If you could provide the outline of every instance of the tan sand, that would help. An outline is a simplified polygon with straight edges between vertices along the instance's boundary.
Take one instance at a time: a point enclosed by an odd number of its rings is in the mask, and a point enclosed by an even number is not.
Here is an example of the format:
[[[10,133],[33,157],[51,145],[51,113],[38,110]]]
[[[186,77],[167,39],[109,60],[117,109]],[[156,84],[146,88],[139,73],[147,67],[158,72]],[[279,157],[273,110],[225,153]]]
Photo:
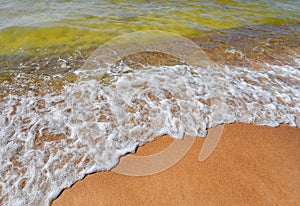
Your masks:
[[[198,138],[186,156],[174,166],[161,173],[143,177],[132,177],[109,172],[101,172],[89,175],[85,179],[74,184],[72,188],[66,190],[53,202],[53,206],[82,205],[300,205],[300,129],[283,126],[276,128],[235,123],[230,125],[226,125],[221,140],[212,155],[205,162],[198,162],[199,152],[204,142],[204,138]],[[170,137],[164,136],[138,149],[137,155],[149,155],[160,151],[173,141]]]

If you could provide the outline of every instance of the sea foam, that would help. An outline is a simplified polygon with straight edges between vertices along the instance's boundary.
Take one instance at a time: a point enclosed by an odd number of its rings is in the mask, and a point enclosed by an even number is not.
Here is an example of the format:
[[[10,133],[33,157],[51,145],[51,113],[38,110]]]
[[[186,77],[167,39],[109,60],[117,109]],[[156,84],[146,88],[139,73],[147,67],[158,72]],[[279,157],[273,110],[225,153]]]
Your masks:
[[[91,71],[75,71],[79,78],[76,83],[65,85],[62,92],[55,92],[38,95],[28,92],[21,95],[7,95],[0,102],[0,174],[1,201],[3,205],[46,205],[59,195],[62,190],[69,187],[87,174],[111,169],[118,163],[120,156],[134,151],[136,147],[152,140],[156,136],[166,134],[178,139],[182,139],[184,134],[205,137],[207,129],[223,123],[244,122],[275,127],[282,123],[299,128],[300,120],[300,70],[289,66],[275,66],[266,64],[264,68],[257,70],[241,67],[220,66],[204,68],[195,68],[186,65],[168,66],[147,66],[137,71],[123,64],[117,67],[101,68]],[[99,77],[104,71],[106,75]]]

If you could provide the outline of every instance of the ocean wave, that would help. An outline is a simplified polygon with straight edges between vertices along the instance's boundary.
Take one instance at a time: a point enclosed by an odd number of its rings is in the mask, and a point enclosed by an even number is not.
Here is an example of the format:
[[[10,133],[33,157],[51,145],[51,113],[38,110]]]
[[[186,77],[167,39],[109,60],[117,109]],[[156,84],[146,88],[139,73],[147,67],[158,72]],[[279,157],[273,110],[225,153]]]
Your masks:
[[[134,151],[136,147],[152,140],[156,136],[168,134],[177,139],[182,139],[184,134],[205,137],[208,128],[224,123],[243,122],[275,127],[282,123],[295,127],[300,127],[300,70],[288,65],[281,66],[266,64],[259,70],[255,70],[245,67],[221,66],[213,66],[204,68],[185,65],[165,66],[155,66],[143,65],[142,69],[136,70],[122,63],[116,67],[100,68],[92,71],[93,75],[85,71],[76,71],[78,82],[66,84],[60,92],[51,92],[41,95],[28,91],[20,95],[7,94],[0,102],[0,168],[0,179],[1,197],[0,201],[4,205],[46,205],[59,195],[63,189],[69,187],[87,174],[97,171],[109,170],[115,166],[122,155]],[[97,74],[103,74],[104,70],[106,75],[97,79]]]

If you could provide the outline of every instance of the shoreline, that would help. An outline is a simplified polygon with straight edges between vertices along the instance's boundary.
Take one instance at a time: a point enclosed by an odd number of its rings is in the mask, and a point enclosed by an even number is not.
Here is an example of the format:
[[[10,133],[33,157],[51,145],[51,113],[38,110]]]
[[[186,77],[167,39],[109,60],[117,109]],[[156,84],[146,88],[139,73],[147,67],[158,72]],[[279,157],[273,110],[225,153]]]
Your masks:
[[[197,138],[189,152],[176,164],[167,170],[157,174],[143,177],[132,177],[118,174],[110,171],[94,173],[77,182],[70,189],[65,189],[59,197],[52,202],[52,206],[83,205],[116,205],[121,203],[126,205],[151,204],[210,204],[214,205],[227,204],[258,205],[294,205],[300,201],[298,184],[300,180],[300,129],[282,125],[275,128],[251,125],[243,123],[235,123],[226,125],[220,141],[212,155],[205,162],[198,162],[199,153],[205,138]],[[144,155],[154,154],[166,147],[173,141],[169,136],[158,137],[158,138],[142,147],[138,148],[136,155]]]
[[[299,86],[300,74],[300,16],[295,2],[269,1],[264,0],[257,3],[220,1],[211,3],[194,1],[190,2],[119,1],[105,2],[56,1],[48,3],[23,1],[18,3],[9,0],[1,10],[0,35],[0,154],[0,205],[52,205],[90,205],[238,205],[296,205],[300,200],[300,140],[300,90]],[[220,124],[218,128],[212,129],[206,134],[208,128]],[[279,128],[261,127],[253,124],[270,126]],[[297,128],[282,125],[278,127],[282,122]],[[237,123],[231,122],[246,122],[252,124]]]

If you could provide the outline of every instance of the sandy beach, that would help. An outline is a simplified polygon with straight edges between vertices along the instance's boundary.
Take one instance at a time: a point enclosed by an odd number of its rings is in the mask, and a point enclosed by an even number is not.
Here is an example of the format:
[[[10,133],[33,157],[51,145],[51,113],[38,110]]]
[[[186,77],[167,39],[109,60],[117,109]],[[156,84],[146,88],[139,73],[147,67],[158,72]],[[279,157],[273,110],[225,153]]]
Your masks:
[[[52,203],[53,206],[82,205],[204,205],[297,205],[300,201],[300,129],[283,125],[276,128],[264,126],[258,126],[241,123],[226,125],[221,140],[212,155],[204,162],[197,161],[199,153],[205,138],[198,138],[183,159],[175,165],[167,170],[155,175],[140,177],[125,176],[110,171],[106,172],[100,172],[86,176],[83,180],[77,182],[69,189],[64,190],[60,196]],[[157,153],[172,143],[173,139],[167,136],[158,138],[142,147],[138,148],[136,155],[144,156]]]

